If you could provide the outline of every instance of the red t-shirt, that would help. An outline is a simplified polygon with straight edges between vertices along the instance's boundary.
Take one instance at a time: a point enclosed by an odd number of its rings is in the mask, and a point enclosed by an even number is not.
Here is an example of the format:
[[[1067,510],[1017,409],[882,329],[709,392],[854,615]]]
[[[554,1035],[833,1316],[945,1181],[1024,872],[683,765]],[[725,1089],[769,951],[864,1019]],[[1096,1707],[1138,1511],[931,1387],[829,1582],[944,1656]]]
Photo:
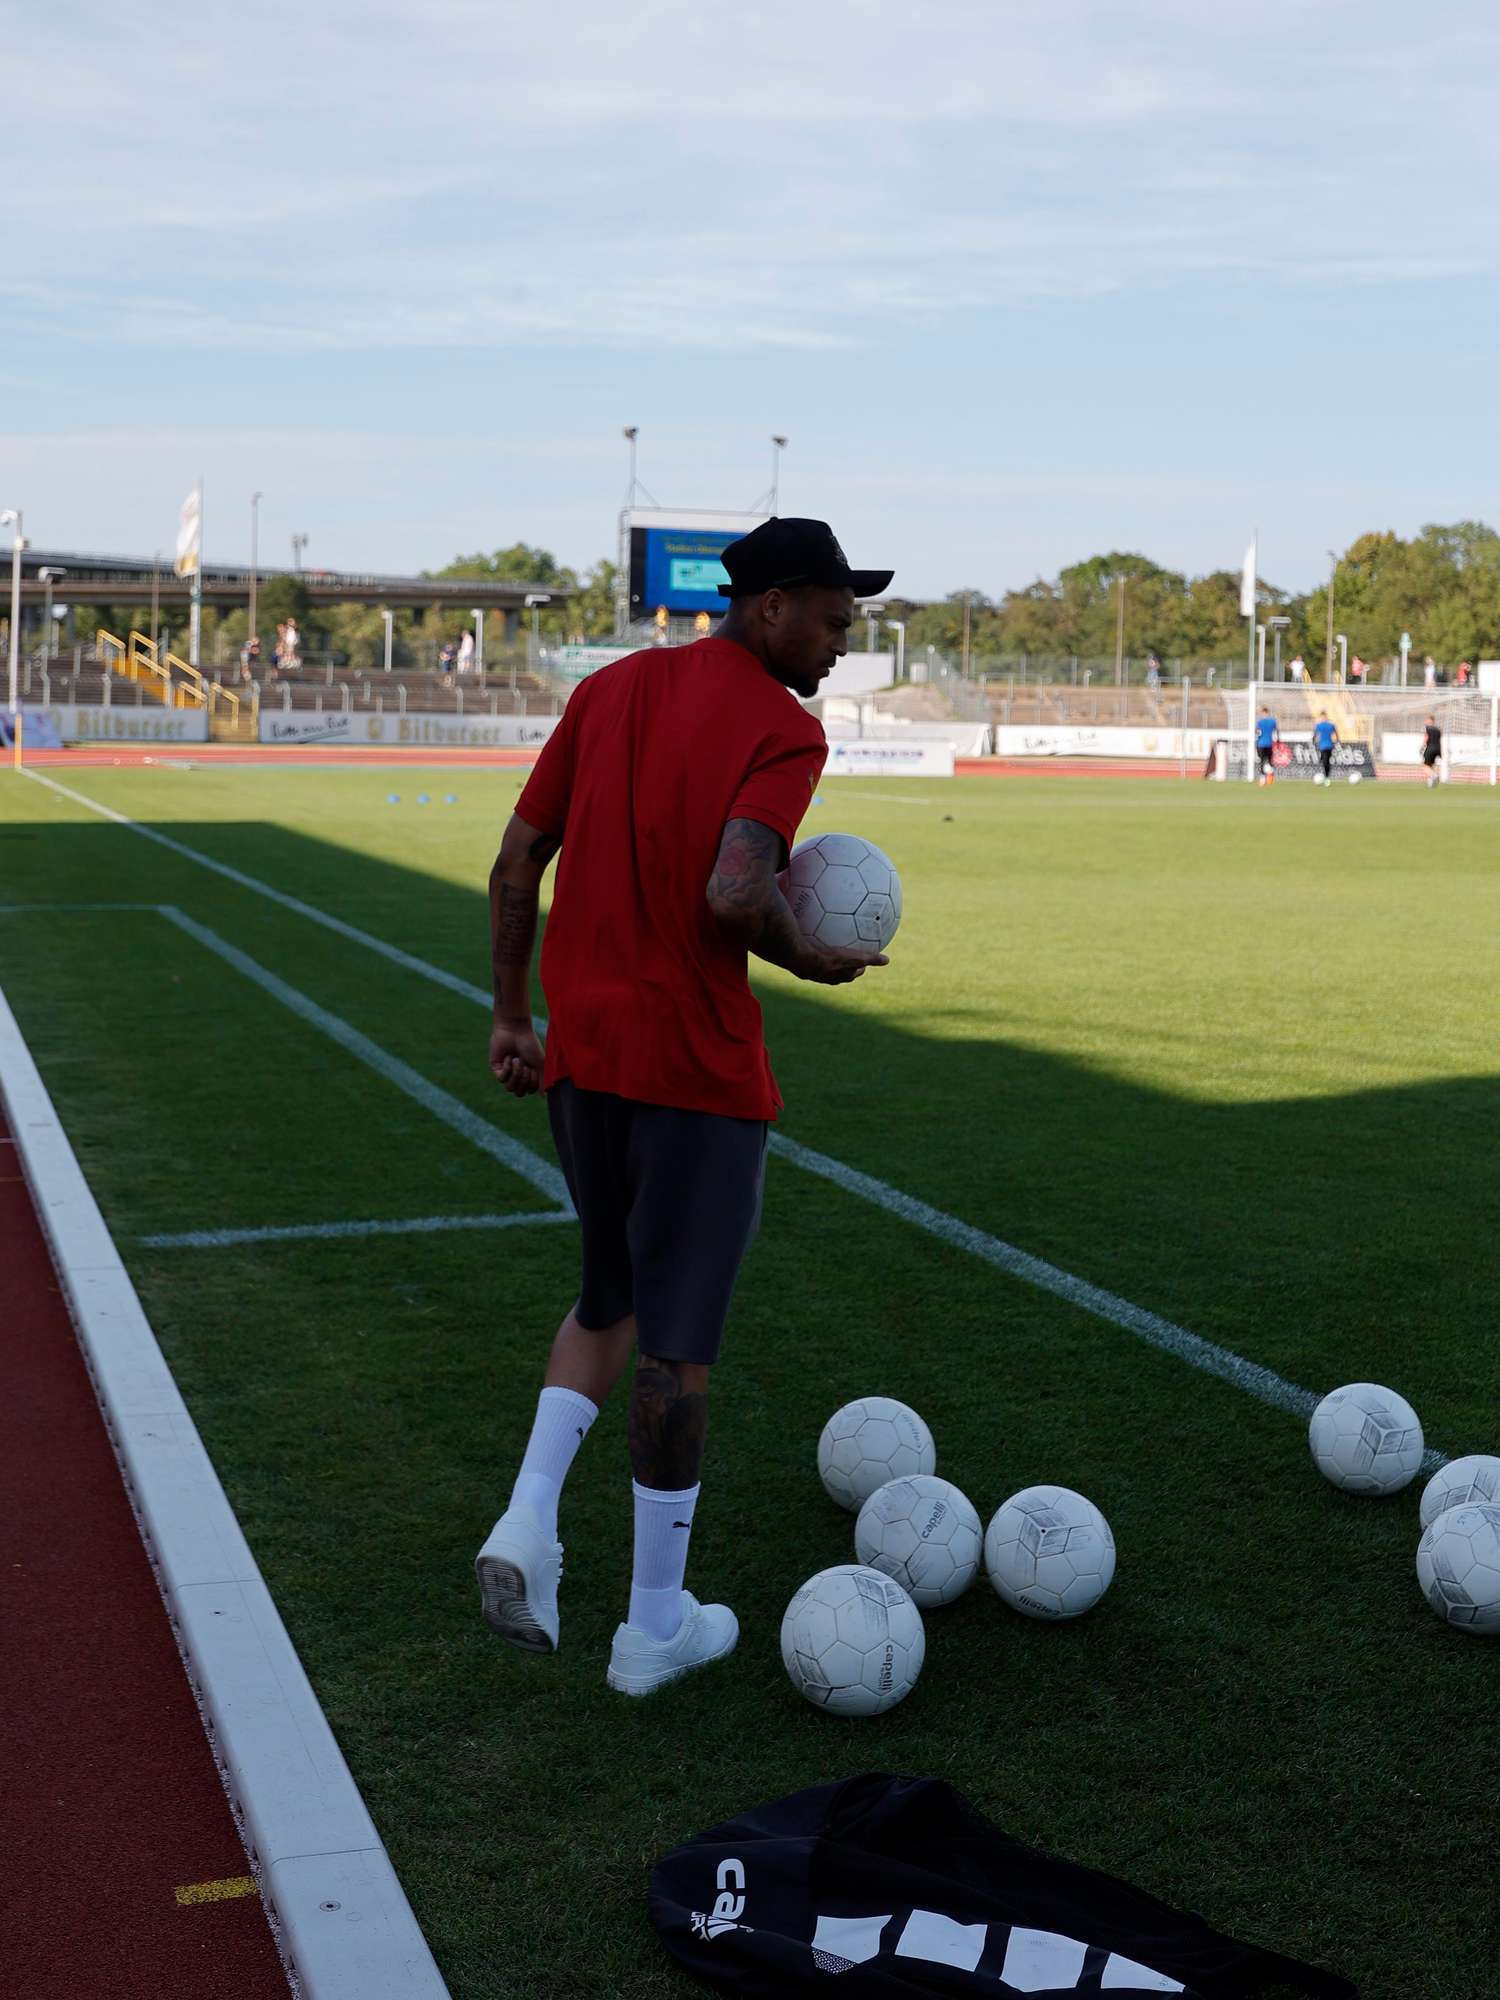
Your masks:
[[[775,829],[790,848],[827,756],[822,726],[752,655],[733,642],[711,638],[683,647],[645,650],[597,671],[576,689],[516,804],[517,815],[537,830],[564,838],[540,965],[549,1011],[544,1088],[567,1076],[580,1087],[641,1101],[752,1119],[773,1118],[781,1105],[764,1042],[760,1009],[748,985],[746,952],[713,917],[704,898],[726,821],[747,817]]]

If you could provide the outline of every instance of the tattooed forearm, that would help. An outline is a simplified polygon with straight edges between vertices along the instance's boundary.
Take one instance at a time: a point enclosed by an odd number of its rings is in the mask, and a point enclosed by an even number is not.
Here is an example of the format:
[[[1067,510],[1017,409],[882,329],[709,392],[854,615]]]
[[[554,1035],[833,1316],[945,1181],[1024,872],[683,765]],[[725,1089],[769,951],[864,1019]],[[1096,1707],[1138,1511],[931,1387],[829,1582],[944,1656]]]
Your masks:
[[[503,882],[498,884],[493,937],[493,960],[496,968],[530,964],[537,920],[538,900],[535,892],[528,892]]]
[[[532,841],[528,849],[529,858],[536,866],[544,868],[560,850],[562,842],[560,837],[544,833]]]
[[[754,820],[738,819],[727,823],[706,892],[707,903],[719,923],[740,938],[748,952],[800,974],[804,973],[810,950],[777,883],[777,873],[783,858],[782,840],[773,830]]]
[[[639,1484],[660,1490],[680,1491],[699,1483],[706,1435],[707,1395],[683,1387],[684,1364],[642,1354],[638,1363],[628,1417],[629,1451],[633,1475]]]

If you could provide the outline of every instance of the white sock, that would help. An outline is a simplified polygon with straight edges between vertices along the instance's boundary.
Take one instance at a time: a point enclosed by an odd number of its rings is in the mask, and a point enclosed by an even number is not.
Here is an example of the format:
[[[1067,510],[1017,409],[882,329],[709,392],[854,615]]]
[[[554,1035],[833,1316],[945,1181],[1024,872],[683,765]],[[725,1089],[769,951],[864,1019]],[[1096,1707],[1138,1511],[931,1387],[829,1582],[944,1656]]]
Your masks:
[[[663,1641],[672,1637],[681,1625],[683,1585],[694,1510],[701,1486],[679,1491],[652,1490],[632,1480],[634,1499],[634,1557],[628,1623]]]
[[[598,1414],[598,1408],[587,1396],[563,1387],[545,1387],[540,1394],[536,1416],[523,1461],[509,1503],[530,1510],[548,1535],[556,1539],[558,1507],[561,1490],[579,1446]]]

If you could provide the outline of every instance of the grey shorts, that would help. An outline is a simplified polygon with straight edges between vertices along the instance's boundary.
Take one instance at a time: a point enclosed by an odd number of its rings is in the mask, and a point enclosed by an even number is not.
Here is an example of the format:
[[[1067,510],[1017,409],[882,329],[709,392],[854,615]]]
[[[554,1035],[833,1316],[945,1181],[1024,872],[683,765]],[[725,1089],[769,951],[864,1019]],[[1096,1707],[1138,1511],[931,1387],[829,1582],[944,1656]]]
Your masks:
[[[708,1365],[716,1361],[740,1263],[760,1227],[767,1139],[766,1122],[647,1104],[581,1088],[564,1078],[546,1094],[554,1142],[582,1229],[582,1279],[575,1315],[585,1328],[603,1329],[635,1313],[640,1351],[664,1358]]]

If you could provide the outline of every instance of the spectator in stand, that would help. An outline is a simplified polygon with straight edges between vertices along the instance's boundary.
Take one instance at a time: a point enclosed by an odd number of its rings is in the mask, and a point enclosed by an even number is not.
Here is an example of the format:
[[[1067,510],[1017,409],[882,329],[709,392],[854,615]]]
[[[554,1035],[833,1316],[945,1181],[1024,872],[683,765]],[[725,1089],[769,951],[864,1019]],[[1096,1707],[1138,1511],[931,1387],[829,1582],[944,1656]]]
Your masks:
[[[241,681],[250,681],[261,660],[261,648],[258,636],[251,634],[240,650]]]
[[[1357,685],[1364,685],[1368,669],[1365,662],[1356,654],[1351,661],[1349,672],[1351,680]]]
[[[456,640],[448,639],[441,648],[438,659],[439,670],[451,677],[457,657],[458,647]]]
[[[1307,674],[1304,660],[1300,653],[1293,657],[1289,663],[1289,675],[1292,682],[1297,683],[1307,679]]]
[[[1424,688],[1431,689],[1437,685],[1437,674],[1436,663],[1431,655],[1425,657],[1424,666]]]
[[[462,675],[473,668],[475,657],[475,641],[473,631],[466,627],[461,636],[457,657],[457,672]]]
[[[1467,688],[1471,679],[1471,667],[1467,661],[1461,661],[1456,672],[1456,685]]]
[[[1147,664],[1146,685],[1153,690],[1161,688],[1162,683],[1161,660],[1155,651],[1151,649],[1147,657]]]

